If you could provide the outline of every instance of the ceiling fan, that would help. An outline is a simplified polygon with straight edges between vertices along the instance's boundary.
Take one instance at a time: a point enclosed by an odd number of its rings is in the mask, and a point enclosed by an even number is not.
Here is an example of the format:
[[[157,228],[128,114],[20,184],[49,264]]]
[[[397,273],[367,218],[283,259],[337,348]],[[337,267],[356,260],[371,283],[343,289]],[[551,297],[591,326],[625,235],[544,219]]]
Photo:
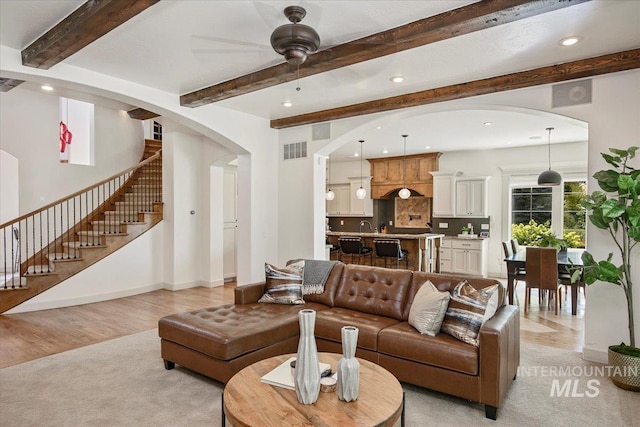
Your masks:
[[[280,26],[273,31],[270,39],[271,45],[276,52],[284,56],[285,60],[290,64],[295,65],[300,65],[305,62],[309,54],[315,53],[318,49],[320,44],[320,38],[317,32],[311,27],[300,23],[306,15],[306,10],[300,6],[289,6],[284,9],[284,14],[291,23]]]

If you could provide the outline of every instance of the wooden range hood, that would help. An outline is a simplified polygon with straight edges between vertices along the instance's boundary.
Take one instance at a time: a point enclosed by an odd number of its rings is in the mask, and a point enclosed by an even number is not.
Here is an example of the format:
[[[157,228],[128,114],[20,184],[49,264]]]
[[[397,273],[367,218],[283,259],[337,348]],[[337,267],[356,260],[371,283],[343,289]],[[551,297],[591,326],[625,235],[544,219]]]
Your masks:
[[[436,152],[414,155],[382,158],[366,159],[370,162],[372,180],[371,183],[371,194],[373,199],[386,199],[391,198],[391,195],[403,188],[403,177],[408,189],[425,197],[433,198],[433,178],[430,172],[438,171],[439,158],[442,153]]]

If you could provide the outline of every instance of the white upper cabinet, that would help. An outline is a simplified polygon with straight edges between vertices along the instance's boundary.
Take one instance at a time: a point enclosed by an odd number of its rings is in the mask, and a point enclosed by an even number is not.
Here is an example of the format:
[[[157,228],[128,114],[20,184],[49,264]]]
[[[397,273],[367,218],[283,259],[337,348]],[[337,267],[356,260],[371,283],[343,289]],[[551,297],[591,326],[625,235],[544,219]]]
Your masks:
[[[329,216],[345,216],[350,215],[350,186],[347,184],[339,184],[335,185],[331,185],[330,188],[334,191],[335,197],[333,200],[327,200],[326,207],[328,217]]]
[[[433,176],[433,217],[484,217],[488,216],[488,193],[487,182],[490,177],[486,176],[476,177],[469,177],[465,176],[460,172],[451,173],[443,172],[430,172]]]
[[[455,215],[459,217],[486,217],[488,208],[487,182],[487,178],[480,178],[482,179],[457,180],[455,186],[456,186],[455,197]]]
[[[362,216],[373,217],[373,200],[371,196],[371,184],[370,186],[371,177],[367,176],[362,178],[350,178],[350,212],[351,216]],[[364,199],[358,199],[356,195],[357,190],[362,186],[366,191],[366,195]]]
[[[437,174],[432,172],[433,178],[433,216],[448,217],[454,215],[454,174]]]
[[[373,217],[373,200],[371,196],[370,177],[365,177],[362,181],[362,186],[366,191],[366,195],[364,199],[357,199],[356,192],[360,187],[362,179],[358,178],[349,178],[350,184],[333,184],[329,186],[334,192],[335,196],[334,200],[326,201],[326,212],[327,216],[344,216]]]

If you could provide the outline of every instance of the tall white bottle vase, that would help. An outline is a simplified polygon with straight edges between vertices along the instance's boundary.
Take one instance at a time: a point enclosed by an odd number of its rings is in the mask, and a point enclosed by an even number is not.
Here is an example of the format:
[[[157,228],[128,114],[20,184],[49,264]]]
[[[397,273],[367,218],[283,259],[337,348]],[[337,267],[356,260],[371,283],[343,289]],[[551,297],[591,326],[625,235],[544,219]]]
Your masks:
[[[355,353],[357,345],[358,334],[359,330],[355,327],[351,326],[344,326],[341,331],[342,335],[342,339],[343,357],[339,360],[337,370],[338,378],[338,398],[343,401],[349,402],[357,399],[359,392],[359,371],[360,365],[358,361],[355,357]]]
[[[305,404],[311,404],[317,401],[320,388],[320,370],[316,342],[314,332],[316,312],[310,309],[304,309],[299,312],[300,336],[296,361],[295,378],[295,390],[299,402]]]

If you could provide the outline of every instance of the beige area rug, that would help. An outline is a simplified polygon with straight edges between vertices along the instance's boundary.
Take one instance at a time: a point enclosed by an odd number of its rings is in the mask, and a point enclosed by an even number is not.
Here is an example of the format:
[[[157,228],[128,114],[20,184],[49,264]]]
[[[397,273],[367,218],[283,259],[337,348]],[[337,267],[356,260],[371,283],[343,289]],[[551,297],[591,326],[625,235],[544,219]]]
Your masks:
[[[0,425],[10,427],[35,426],[220,426],[222,384],[180,368],[165,371],[160,355],[159,340],[156,329],[62,353],[0,370]],[[405,384],[406,396],[406,425],[419,427],[431,425],[448,426],[486,425],[491,426],[632,426],[639,421],[640,394],[617,389],[608,379],[591,372],[594,364],[582,361],[577,353],[523,343],[521,347],[523,369],[511,387],[498,413],[498,422],[485,419],[482,405]],[[572,371],[553,375],[552,367],[565,368]],[[555,396],[551,396],[554,380],[558,381]],[[561,389],[567,380],[570,388]]]

